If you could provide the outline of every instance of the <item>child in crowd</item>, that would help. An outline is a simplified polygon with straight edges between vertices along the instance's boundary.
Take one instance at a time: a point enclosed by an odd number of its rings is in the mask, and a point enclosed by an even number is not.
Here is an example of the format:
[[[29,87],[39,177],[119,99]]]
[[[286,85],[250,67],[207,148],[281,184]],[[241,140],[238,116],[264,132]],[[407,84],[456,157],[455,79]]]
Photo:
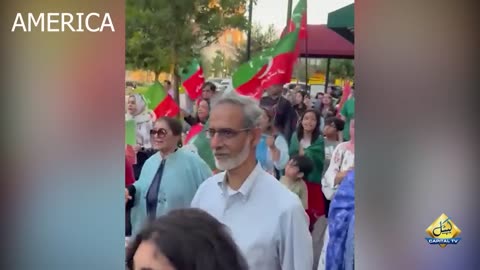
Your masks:
[[[297,155],[291,158],[287,164],[285,170],[285,174],[280,180],[282,184],[283,184],[299,197],[301,201],[304,208],[307,209],[308,196],[307,187],[303,179],[305,176],[309,175],[312,170],[314,165],[312,160],[306,156]]]
[[[323,132],[325,139],[325,161],[322,176],[326,173],[325,172],[329,166],[332,156],[333,152],[336,147],[340,142],[340,135],[341,131],[343,131],[345,123],[343,120],[337,117],[329,117],[325,120],[325,124]]]
[[[325,173],[329,167],[334,151],[337,145],[341,143],[340,138],[342,132],[344,128],[345,122],[341,118],[335,117],[328,117],[325,121],[325,125],[323,131],[325,139],[325,163],[322,174],[322,178],[325,174]],[[328,217],[329,208],[330,204],[330,199],[325,198],[325,209],[326,207],[325,217],[329,218]],[[322,187],[322,192],[323,190],[325,196],[330,196],[330,191]]]

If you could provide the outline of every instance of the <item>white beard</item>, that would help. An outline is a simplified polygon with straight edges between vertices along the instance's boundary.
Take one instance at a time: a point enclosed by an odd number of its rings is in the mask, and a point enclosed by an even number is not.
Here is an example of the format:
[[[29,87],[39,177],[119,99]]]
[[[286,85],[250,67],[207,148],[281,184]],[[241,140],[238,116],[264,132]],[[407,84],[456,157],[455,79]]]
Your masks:
[[[219,170],[226,171],[234,169],[238,167],[247,160],[248,156],[250,153],[250,143],[246,143],[244,147],[240,153],[235,157],[225,160],[219,160],[215,157],[215,162],[216,166]]]

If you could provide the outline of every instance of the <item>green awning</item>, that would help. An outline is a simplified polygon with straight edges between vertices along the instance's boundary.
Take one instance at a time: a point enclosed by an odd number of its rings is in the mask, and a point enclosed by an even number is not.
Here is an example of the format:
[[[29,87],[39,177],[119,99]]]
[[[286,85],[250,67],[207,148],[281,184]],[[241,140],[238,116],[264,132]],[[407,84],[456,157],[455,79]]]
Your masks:
[[[328,16],[327,26],[354,44],[354,3],[351,4],[344,7],[329,13]]]

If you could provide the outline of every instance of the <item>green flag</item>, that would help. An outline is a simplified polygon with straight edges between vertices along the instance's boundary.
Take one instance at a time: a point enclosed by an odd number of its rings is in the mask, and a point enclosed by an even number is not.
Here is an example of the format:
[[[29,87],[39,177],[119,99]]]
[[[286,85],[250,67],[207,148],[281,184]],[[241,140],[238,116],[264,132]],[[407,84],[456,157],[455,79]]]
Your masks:
[[[148,109],[153,110],[155,110],[159,104],[163,101],[167,94],[166,90],[163,87],[159,82],[155,82],[155,83],[148,87],[140,88],[136,88],[135,92],[143,95],[147,104]]]
[[[153,110],[157,118],[164,116],[173,117],[179,113],[180,109],[171,96],[167,94],[167,92],[160,83],[156,82],[149,87],[143,88],[137,88],[134,92],[141,94],[144,98],[147,104],[148,110]]]
[[[133,146],[136,145],[136,124],[134,120],[129,120],[125,122],[125,144]]]
[[[193,59],[189,66],[181,70],[180,74],[182,78],[182,84],[187,93],[191,100],[195,100],[201,96],[202,92],[202,87],[205,81],[203,74],[203,70],[200,64],[197,59]]]
[[[255,57],[250,61],[241,65],[232,76],[233,86],[239,94],[251,96],[259,100],[262,95],[264,90],[273,85],[278,84],[284,84],[290,82],[294,64],[297,58],[295,51],[298,37],[299,29],[297,29],[292,32],[288,33],[280,39],[278,43],[272,48],[261,53],[259,56]]]

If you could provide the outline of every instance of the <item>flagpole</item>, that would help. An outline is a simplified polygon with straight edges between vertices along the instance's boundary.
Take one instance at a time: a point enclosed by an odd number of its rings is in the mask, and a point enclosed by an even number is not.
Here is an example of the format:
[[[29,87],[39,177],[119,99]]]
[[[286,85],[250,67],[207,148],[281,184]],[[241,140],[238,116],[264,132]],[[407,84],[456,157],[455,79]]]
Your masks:
[[[247,34],[247,59],[245,60],[249,61],[251,57],[251,42],[252,28],[252,24],[253,6],[253,0],[250,0],[249,5],[249,26]]]
[[[309,82],[308,73],[308,33],[308,0],[305,0],[305,12],[306,20],[305,25],[306,23],[306,30],[305,28],[306,33],[304,42],[305,46],[305,65],[306,81],[305,83],[306,87],[306,91],[308,88],[308,80]],[[309,90],[309,94],[310,96],[310,92]]]
[[[290,24],[291,16],[292,12],[292,8],[293,0],[288,0],[287,16],[287,23],[286,21],[287,29]]]
[[[325,84],[324,91],[326,94],[327,90],[329,81],[330,68],[331,64],[331,59],[330,57],[328,58],[327,59],[326,71],[325,80]]]

